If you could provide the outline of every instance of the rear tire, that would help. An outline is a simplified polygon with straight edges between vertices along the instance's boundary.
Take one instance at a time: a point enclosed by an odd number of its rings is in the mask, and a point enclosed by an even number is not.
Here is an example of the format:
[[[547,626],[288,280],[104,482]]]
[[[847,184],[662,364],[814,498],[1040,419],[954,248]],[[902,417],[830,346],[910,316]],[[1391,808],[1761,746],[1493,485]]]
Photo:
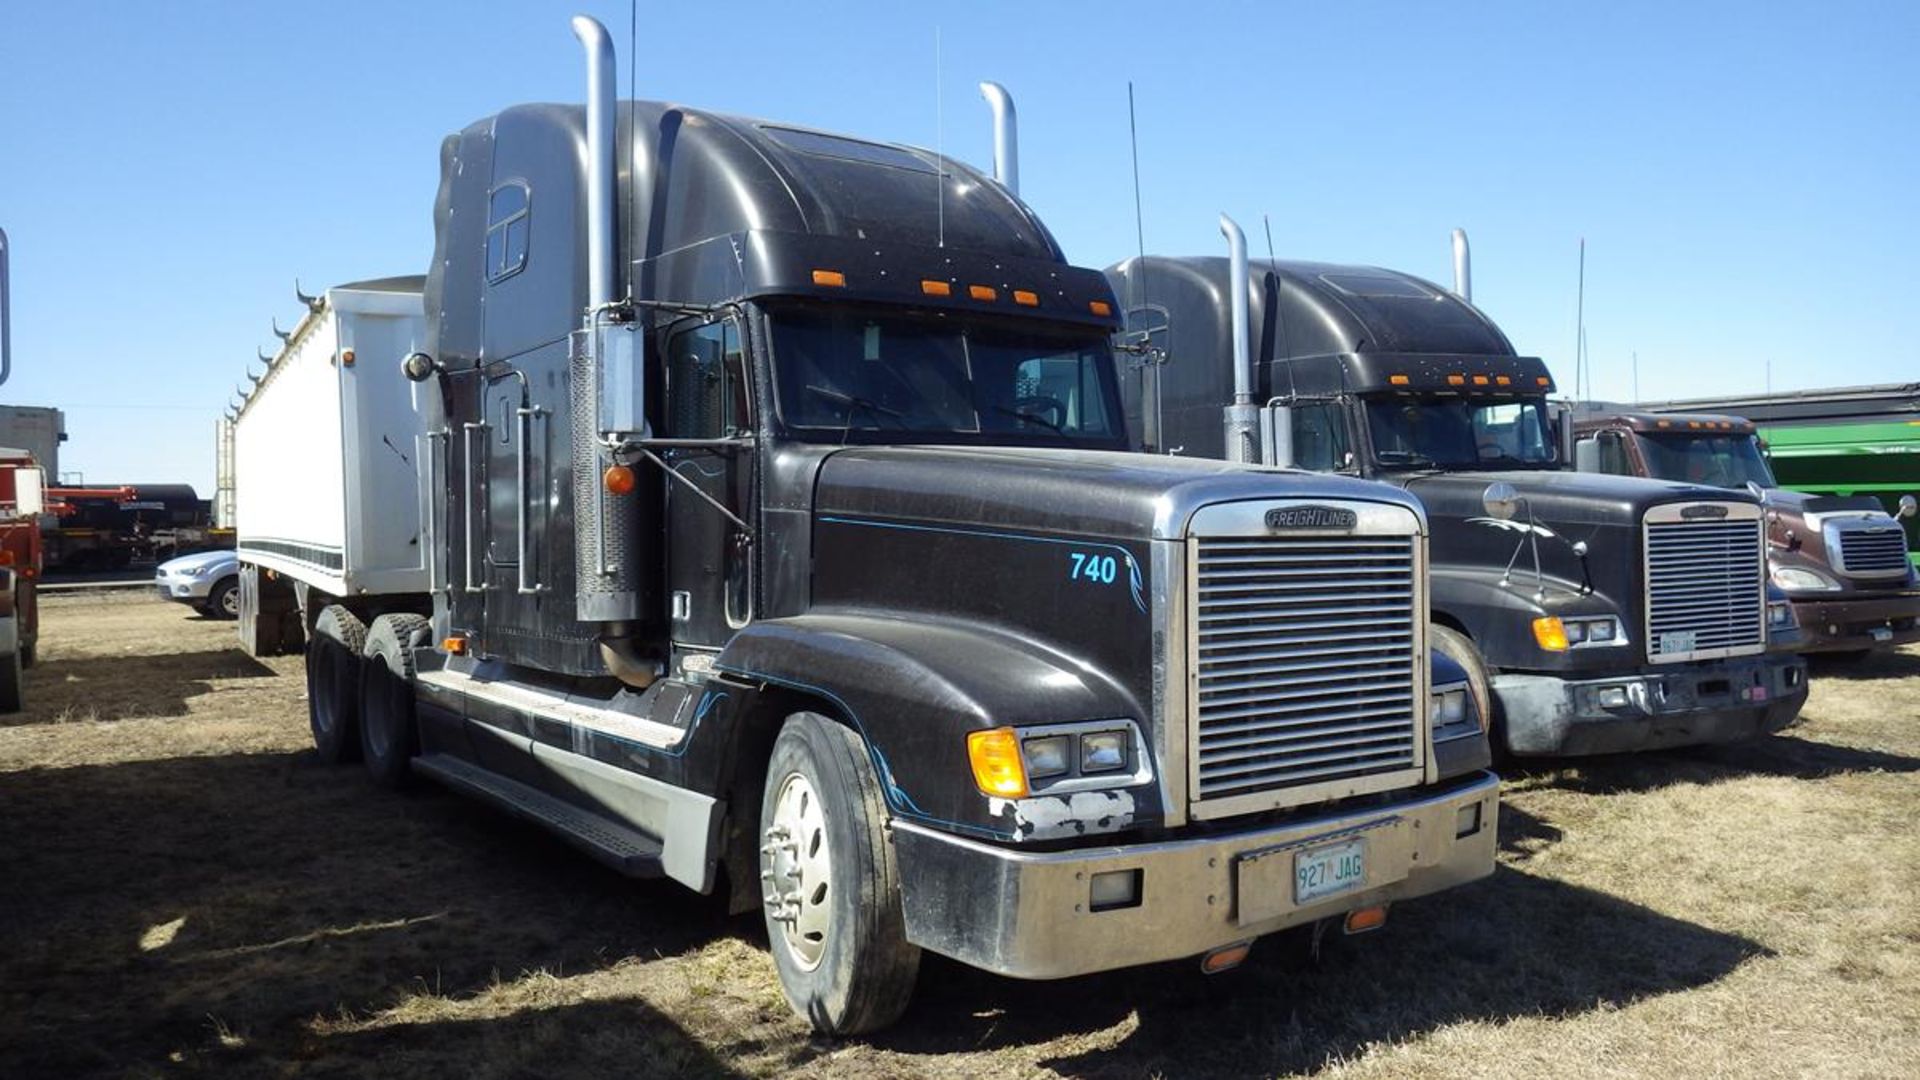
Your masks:
[[[364,662],[358,713],[362,758],[374,782],[393,791],[403,788],[409,779],[409,761],[418,751],[413,684],[415,669],[412,650],[425,642],[430,628],[429,619],[415,614],[388,614],[377,617],[367,634],[363,651]]]
[[[760,817],[763,905],[770,945],[785,995],[794,1011],[823,1034],[850,1035],[879,1030],[896,1020],[910,1002],[921,952],[906,940],[898,868],[877,780],[867,748],[855,732],[816,713],[798,713],[788,718],[771,752]]]
[[[332,765],[350,761],[359,756],[358,715],[363,650],[367,631],[360,619],[342,606],[331,605],[322,610],[307,644],[306,667],[310,727],[321,762]]]

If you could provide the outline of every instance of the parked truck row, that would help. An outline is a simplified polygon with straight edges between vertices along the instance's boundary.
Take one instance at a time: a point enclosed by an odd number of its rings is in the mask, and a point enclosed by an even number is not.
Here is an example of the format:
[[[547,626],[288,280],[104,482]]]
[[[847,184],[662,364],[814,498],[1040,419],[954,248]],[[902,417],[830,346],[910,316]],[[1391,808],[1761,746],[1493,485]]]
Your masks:
[[[1261,936],[1296,927],[1357,933],[1383,924],[1390,906],[1492,873],[1498,808],[1492,753],[1584,753],[1722,740],[1778,729],[1807,693],[1791,607],[1768,584],[1762,501],[1747,490],[1573,472],[1548,373],[1461,296],[1385,270],[1248,260],[1236,228],[1227,259],[1145,257],[1102,271],[1074,266],[1018,191],[1011,98],[987,84],[997,131],[993,176],[920,148],[615,95],[614,51],[603,26],[581,16],[588,102],[505,108],[444,140],[427,274],[346,284],[315,297],[234,416],[241,637],[252,652],[305,650],[313,741],[325,761],[359,760],[385,786],[424,777],[535,822],[625,875],[668,878],[764,914],[781,983],[795,1011],[825,1033],[875,1030],[905,1008],[923,949],[1017,978],[1053,978],[1179,958],[1230,969]]]

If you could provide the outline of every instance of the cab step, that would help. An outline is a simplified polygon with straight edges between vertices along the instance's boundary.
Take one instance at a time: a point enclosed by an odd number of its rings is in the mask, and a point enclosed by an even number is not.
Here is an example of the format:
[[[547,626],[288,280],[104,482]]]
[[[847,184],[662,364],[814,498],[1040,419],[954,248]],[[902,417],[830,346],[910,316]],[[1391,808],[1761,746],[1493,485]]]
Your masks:
[[[509,813],[545,827],[570,844],[623,875],[642,879],[663,876],[661,843],[632,828],[566,802],[530,786],[446,754],[430,754],[413,759],[411,768],[458,791],[484,800]]]

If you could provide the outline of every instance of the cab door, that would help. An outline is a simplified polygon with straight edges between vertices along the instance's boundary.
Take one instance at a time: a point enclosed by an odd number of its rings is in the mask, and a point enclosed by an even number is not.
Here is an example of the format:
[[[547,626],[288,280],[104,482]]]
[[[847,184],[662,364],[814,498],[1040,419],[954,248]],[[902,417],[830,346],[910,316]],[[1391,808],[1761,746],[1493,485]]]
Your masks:
[[[672,637],[676,647],[718,648],[754,617],[756,582],[751,485],[754,462],[749,386],[740,326],[733,318],[678,323],[668,329],[663,346],[667,386],[660,455],[671,473],[666,484],[667,579]]]

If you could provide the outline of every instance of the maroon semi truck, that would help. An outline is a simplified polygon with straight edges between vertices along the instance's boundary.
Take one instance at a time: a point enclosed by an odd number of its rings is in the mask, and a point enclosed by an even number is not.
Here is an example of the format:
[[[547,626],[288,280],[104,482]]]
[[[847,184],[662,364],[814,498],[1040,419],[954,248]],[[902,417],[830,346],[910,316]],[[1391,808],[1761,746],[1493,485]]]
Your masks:
[[[1873,497],[1823,497],[1779,488],[1753,424],[1740,417],[1715,414],[1654,414],[1601,403],[1580,403],[1571,408],[1575,464],[1581,470],[1756,490],[1766,504],[1770,579],[1791,599],[1804,639],[1799,651],[1857,655],[1920,640],[1920,574],[1910,565],[1902,524]],[[1914,514],[1913,496],[1902,498],[1899,516]]]

